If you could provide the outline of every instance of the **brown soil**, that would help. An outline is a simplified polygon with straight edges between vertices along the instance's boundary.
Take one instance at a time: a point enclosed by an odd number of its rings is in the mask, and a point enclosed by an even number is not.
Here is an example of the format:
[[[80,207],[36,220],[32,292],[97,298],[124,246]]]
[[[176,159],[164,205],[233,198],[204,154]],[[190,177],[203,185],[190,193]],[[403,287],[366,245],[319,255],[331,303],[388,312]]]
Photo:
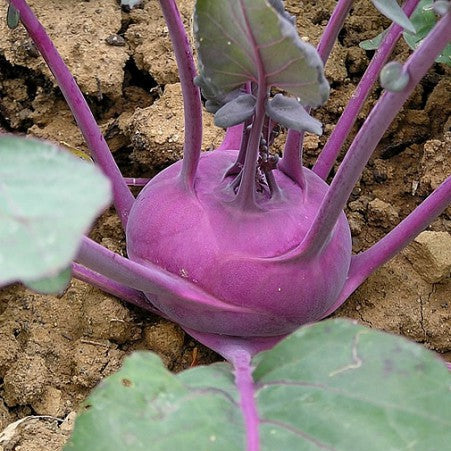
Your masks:
[[[0,431],[10,425],[0,436],[0,451],[56,451],[61,449],[70,432],[74,410],[100,380],[118,369],[125,355],[136,349],[148,349],[157,352],[171,370],[178,371],[195,364],[212,362],[217,356],[190,338],[177,326],[134,308],[75,279],[63,296],[55,297],[34,294],[17,285],[0,290]],[[81,86],[125,175],[139,177],[150,176],[181,157],[184,131],[180,87],[166,27],[159,13],[157,0],[144,0],[143,7],[123,13],[115,0],[82,1],[32,0],[30,4],[38,14]],[[427,75],[383,139],[353,193],[347,209],[356,252],[368,247],[400,221],[449,174],[451,165],[449,81],[449,69],[437,64]],[[450,208],[407,249],[382,268],[355,292],[336,315],[351,317],[373,327],[402,334],[443,354],[451,353],[450,324],[451,213]],[[87,148],[47,68],[22,28],[12,31],[0,20],[0,128],[50,139],[87,152]],[[326,126],[323,137],[307,136],[305,150],[306,165],[311,166],[320,151],[368,63],[368,54],[358,47],[358,43],[379,33],[387,23],[365,0],[357,1],[325,70],[332,86],[331,100],[316,114]],[[287,2],[291,11],[297,15],[300,34],[316,44],[335,3],[331,0],[324,1],[322,9],[312,0],[303,2],[302,14],[298,1]],[[124,236],[117,218],[111,210],[103,215],[91,235],[113,251],[124,253]],[[211,117],[205,113],[205,148],[215,147],[224,133],[213,126]],[[180,1],[180,7],[189,29],[193,0]],[[380,92],[376,86],[355,127],[360,125]],[[404,58],[409,51],[402,43],[396,49],[396,58]],[[0,17],[5,17],[6,5],[0,5]]]

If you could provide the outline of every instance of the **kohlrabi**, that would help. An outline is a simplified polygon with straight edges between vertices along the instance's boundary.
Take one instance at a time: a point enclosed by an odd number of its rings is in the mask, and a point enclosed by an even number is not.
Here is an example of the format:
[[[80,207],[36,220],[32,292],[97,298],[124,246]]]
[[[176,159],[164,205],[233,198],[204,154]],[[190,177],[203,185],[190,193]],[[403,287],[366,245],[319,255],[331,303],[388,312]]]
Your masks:
[[[353,2],[341,0],[332,15],[317,50],[298,36],[293,19],[285,10],[281,0],[197,1],[193,23],[199,66],[197,74],[188,39],[174,0],[160,1],[173,44],[184,98],[185,118],[184,159],[165,170],[148,183],[135,201],[111,156],[81,93],[53,45],[24,0],[11,0],[10,5],[18,14],[54,73],[92,152],[93,157],[113,183],[114,202],[127,234],[128,260],[102,248],[87,238],[83,240],[73,270],[75,276],[98,284],[110,291],[127,299],[177,322],[208,344],[211,335],[249,338],[248,343],[271,343],[303,324],[319,320],[332,312],[377,268],[400,250],[447,206],[451,197],[449,178],[407,218],[374,247],[352,257],[350,232],[343,209],[350,194],[373,150],[403,103],[449,40],[450,16],[448,11],[405,64],[386,76],[390,90],[390,77],[403,78],[404,86],[384,93],[357,134],[330,186],[325,181],[345,139],[370,89],[403,29],[394,22],[313,169],[302,167],[302,141],[304,131],[320,134],[323,127],[308,112],[327,101],[329,89],[322,68]],[[228,129],[224,141],[216,151],[201,153],[201,100],[199,86],[217,124]],[[403,11],[393,2],[374,2],[382,11],[405,26],[418,1],[408,0]],[[276,126],[289,128],[282,159],[270,152]]]
[[[185,121],[184,158],[153,178],[135,199],[121,174],[74,79],[25,0],[10,0],[9,25],[16,26],[19,17],[53,72],[97,164],[112,183],[114,204],[126,232],[128,258],[115,254],[84,236],[76,255],[65,255],[63,260],[39,276],[45,280],[64,271],[73,256],[72,274],[121,298],[179,323],[187,332],[225,357],[234,366],[235,386],[229,370],[222,366],[204,370],[211,378],[207,389],[200,383],[197,370],[173,379],[152,363],[149,367],[156,371],[155,393],[149,396],[147,389],[138,393],[136,423],[149,418],[166,428],[170,417],[178,427],[179,407],[193,401],[200,415],[205,404],[196,404],[198,397],[219,406],[226,422],[235,408],[242,413],[248,451],[258,451],[260,433],[270,449],[361,449],[369,444],[365,433],[365,445],[335,446],[343,426],[335,420],[349,414],[346,433],[359,435],[370,417],[383,418],[388,429],[425,408],[415,397],[402,396],[411,402],[399,418],[386,412],[388,404],[398,405],[397,391],[406,386],[396,346],[383,337],[384,349],[395,354],[390,360],[378,354],[372,367],[372,340],[364,329],[343,325],[301,329],[268,353],[252,358],[260,351],[268,349],[302,324],[315,322],[334,312],[368,276],[402,249],[446,208],[451,200],[451,176],[446,179],[428,198],[379,242],[360,254],[352,255],[350,231],[343,209],[374,149],[407,98],[451,38],[451,15],[448,2],[440,2],[440,18],[405,64],[392,64],[382,73],[385,90],[353,140],[330,185],[325,182],[365,100],[405,27],[411,29],[408,19],[420,0],[407,0],[402,10],[395,1],[373,0],[374,5],[397,22],[390,26],[356,90],[312,170],[302,167],[303,132],[321,134],[322,126],[309,112],[327,101],[329,88],[322,69],[352,5],[352,0],[339,0],[316,49],[299,38],[293,20],[280,0],[196,0],[193,28],[199,65],[196,71],[191,47],[174,0],[160,0],[177,60],[184,101]],[[441,414],[419,416],[414,427],[407,425],[409,441],[401,432],[378,449],[401,449],[427,443],[430,436],[439,437],[438,428],[447,429]],[[217,150],[201,153],[202,121],[201,91],[207,109],[215,114],[215,124],[227,129],[224,141]],[[292,416],[293,425],[300,417],[302,425],[288,426],[282,414],[292,394],[309,404],[319,393],[326,401],[312,416]],[[377,374],[377,381],[397,379],[385,404],[378,406],[379,394],[365,392],[378,384],[368,382],[367,374]],[[328,339],[326,349],[331,359],[336,355],[340,362],[316,367],[307,357]],[[216,443],[217,434],[209,432],[195,449],[240,449],[226,441]],[[270,151],[278,127],[289,129],[282,158]],[[116,437],[135,450],[149,449],[147,442],[127,433]],[[113,393],[140,388],[139,380],[120,379]],[[304,361],[297,358],[297,338],[311,335],[312,348],[302,347]],[[413,356],[408,362],[410,370],[432,384],[432,376],[428,378]],[[93,449],[82,440],[96,435],[96,419],[91,434],[80,434],[74,450]],[[354,398],[343,389],[350,372],[360,394]],[[335,347],[334,333],[340,328],[349,352]],[[336,426],[323,442],[313,438],[332,424]],[[329,409],[330,393],[341,412]],[[312,373],[298,375],[299,362]],[[293,438],[307,443],[305,448],[297,448]],[[429,421],[428,434],[422,434],[421,425]],[[170,447],[154,449],[181,449],[175,440]],[[26,279],[19,274],[5,282]],[[364,404],[365,415],[359,416],[360,403]],[[164,439],[171,439],[173,432],[168,428]],[[442,382],[438,397],[445,396]],[[107,419],[108,440],[112,423]],[[109,410],[108,401],[100,416]],[[284,399],[283,410],[276,402]],[[420,438],[409,439],[414,431]],[[380,429],[371,435],[379,437]]]
[[[319,177],[296,161],[296,167],[285,169],[269,151],[275,122],[298,129],[321,133],[321,125],[308,115],[301,104],[318,106],[328,98],[328,86],[323,74],[323,64],[315,49],[300,39],[292,22],[265,2],[223,2],[198,1],[194,20],[194,27],[201,73],[196,80],[210,100],[220,105],[231,93],[236,95],[217,109],[214,119],[229,128],[245,121],[249,124],[243,132],[242,147],[226,146],[218,150],[201,154],[199,146],[186,148],[192,155],[162,172],[149,183],[140,194],[131,210],[127,225],[127,247],[129,258],[144,265],[151,262],[201,288],[212,301],[191,302],[180,296],[149,297],[158,308],[180,324],[199,331],[238,336],[263,336],[289,333],[301,324],[318,320],[333,306],[345,282],[351,259],[351,238],[345,215],[341,213],[333,230],[314,250],[303,249],[301,245],[328,190],[328,185]],[[293,96],[270,95],[271,88],[283,89]]]

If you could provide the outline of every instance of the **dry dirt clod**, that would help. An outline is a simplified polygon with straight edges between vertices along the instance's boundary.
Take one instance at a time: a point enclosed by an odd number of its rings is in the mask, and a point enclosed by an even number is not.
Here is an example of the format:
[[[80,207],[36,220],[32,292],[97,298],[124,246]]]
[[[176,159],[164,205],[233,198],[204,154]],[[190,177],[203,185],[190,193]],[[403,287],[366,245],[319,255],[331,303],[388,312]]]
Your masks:
[[[418,192],[419,194],[424,196],[429,194],[441,184],[445,179],[447,175],[451,173],[451,132],[446,132],[443,140],[429,140],[424,144],[423,155],[421,160],[422,174],[419,181]]]
[[[182,96],[180,83],[166,85],[163,96],[150,106],[142,109],[138,108],[124,125],[124,132],[129,138],[134,148],[132,158],[147,167],[161,167],[173,163],[181,158],[183,153],[184,133],[184,120],[183,107],[181,103]],[[224,134],[223,130],[214,126],[212,115],[203,111],[203,149],[212,148],[219,144]]]
[[[43,0],[30,0],[29,5],[37,14],[85,94],[92,95],[97,95],[99,83],[104,94],[111,98],[116,98],[120,96],[124,76],[123,67],[128,57],[127,47],[113,47],[104,41],[108,36],[119,31],[121,26],[121,13],[115,0],[98,0],[94,2],[65,2],[63,7],[59,7],[58,2],[50,2]],[[54,79],[41,56],[37,57],[30,53],[30,46],[29,39],[23,27],[12,30],[7,29],[6,20],[1,20],[0,25],[0,46],[6,59],[14,65],[29,67],[39,74],[43,75],[54,84]],[[0,16],[5,17],[7,4],[0,6]]]
[[[51,386],[47,386],[44,390],[40,397],[36,398],[32,404],[34,411],[39,415],[47,415],[57,417],[61,415],[63,411],[64,407],[62,405],[62,391]]]
[[[183,350],[185,338],[185,334],[181,328],[177,325],[165,320],[163,320],[156,324],[148,326],[144,329],[143,337],[146,348],[158,354],[162,359],[166,366],[171,367],[173,366],[175,360],[180,359]]]
[[[142,9],[134,9],[130,11],[130,18],[132,22],[125,34],[125,37],[131,49],[134,60],[138,68],[151,74],[158,84],[175,83],[179,80],[175,58],[172,52],[172,47],[167,27],[162,15],[158,0],[149,0],[143,3]],[[190,33],[191,25],[191,18],[194,4],[194,0],[183,0],[178,2],[178,6],[187,32]]]
[[[11,424],[0,433],[0,451],[54,451],[61,449],[68,438],[70,431],[61,429],[59,425],[60,423],[59,419],[48,416],[28,416]]]
[[[14,335],[5,333],[0,333],[0,376],[3,376],[6,372],[11,364],[16,360],[16,357],[20,351],[20,347]]]
[[[430,283],[436,283],[441,282],[450,277],[451,267],[451,235],[446,232],[425,231],[418,235],[415,239],[404,251],[404,254],[414,268],[424,279]]]
[[[87,388],[92,389],[102,378],[111,374],[119,369],[125,353],[117,349],[106,340],[102,341],[85,340],[81,339],[78,343],[75,348],[73,359],[74,363],[74,375],[72,378],[72,383]]]
[[[12,417],[8,409],[5,405],[2,399],[0,399],[0,431],[1,431],[12,421]],[[1,446],[0,449],[1,451]]]
[[[389,229],[398,222],[399,218],[398,213],[394,207],[380,199],[376,198],[368,204],[368,221],[371,225],[381,227],[385,229]]]
[[[335,315],[358,319],[362,324],[397,334],[401,334],[430,348],[444,352],[451,350],[451,337],[449,333],[451,325],[451,311],[449,307],[451,296],[451,284],[446,282],[433,285],[421,278],[406,257],[401,254],[392,259],[370,277],[343,305]]]
[[[8,406],[23,405],[30,404],[43,393],[45,386],[48,381],[49,375],[44,359],[39,356],[29,356],[23,353],[19,358],[10,368],[5,375],[4,380],[4,396],[5,402]],[[33,378],[29,377],[33,373]]]

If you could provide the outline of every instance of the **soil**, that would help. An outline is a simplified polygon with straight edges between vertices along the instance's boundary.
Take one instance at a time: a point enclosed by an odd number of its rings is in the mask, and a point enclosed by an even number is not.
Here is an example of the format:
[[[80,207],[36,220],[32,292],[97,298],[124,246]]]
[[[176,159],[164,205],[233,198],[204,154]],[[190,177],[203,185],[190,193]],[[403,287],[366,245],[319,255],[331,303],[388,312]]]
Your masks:
[[[137,349],[147,349],[158,353],[170,370],[176,371],[217,360],[218,356],[190,338],[178,326],[129,306],[117,299],[74,279],[64,294],[57,297],[34,294],[21,286],[11,286],[0,290],[0,432],[0,451],[56,451],[62,448],[69,435],[77,406],[100,380],[118,369],[125,355]],[[79,83],[125,176],[149,177],[181,157],[184,131],[180,87],[167,31],[156,0],[144,0],[141,6],[131,11],[122,11],[116,0],[80,1],[30,0],[30,4],[39,16]],[[346,212],[352,229],[354,250],[358,252],[370,246],[401,220],[451,172],[450,89],[449,67],[436,64],[417,88],[382,140],[352,195]],[[353,318],[369,326],[403,335],[451,358],[450,320],[451,212],[449,207],[413,244],[378,271],[354,293],[336,315]],[[0,129],[46,138],[83,153],[88,151],[53,78],[22,27],[12,30],[7,29],[5,20],[0,20]],[[311,167],[362,75],[371,55],[358,47],[358,43],[379,33],[389,23],[365,0],[358,0],[325,69],[332,88],[331,100],[315,114],[325,125],[324,136],[306,136],[305,164]],[[300,1],[287,1],[288,9],[296,15],[301,36],[316,44],[335,3],[331,0],[323,1],[321,10],[313,0]],[[111,209],[103,215],[95,226],[91,237],[114,251],[125,254],[124,235],[117,217]],[[221,141],[223,131],[214,127],[211,116],[205,113],[204,149],[213,148]],[[178,1],[186,26],[190,31],[193,0]],[[382,90],[376,86],[358,120],[354,134]],[[410,50],[401,42],[394,53],[397,59],[404,59]],[[6,4],[0,4],[0,17],[6,17]],[[275,143],[280,151],[283,135]]]

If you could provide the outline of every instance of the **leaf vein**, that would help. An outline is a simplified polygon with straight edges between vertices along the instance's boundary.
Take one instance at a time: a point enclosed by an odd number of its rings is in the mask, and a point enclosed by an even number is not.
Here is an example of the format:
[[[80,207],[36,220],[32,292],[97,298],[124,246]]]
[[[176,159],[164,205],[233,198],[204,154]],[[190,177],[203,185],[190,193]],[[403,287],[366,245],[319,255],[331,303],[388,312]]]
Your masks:
[[[412,410],[408,408],[394,404],[375,400],[361,396],[358,396],[345,390],[329,386],[324,384],[320,384],[303,381],[297,381],[277,380],[279,381],[265,382],[264,384],[260,384],[259,390],[263,390],[268,387],[273,386],[283,386],[304,387],[315,388],[337,394],[347,398],[367,403],[373,406],[387,410],[396,410],[403,413],[407,413],[430,421],[435,421],[451,428],[451,422],[443,421],[443,419],[432,415],[425,415],[417,410]]]
[[[338,449],[322,442],[321,441],[302,430],[293,426],[277,420],[261,420],[261,424],[267,424],[276,426],[285,429],[294,434],[314,444],[321,449],[325,449],[331,451],[338,451]]]

